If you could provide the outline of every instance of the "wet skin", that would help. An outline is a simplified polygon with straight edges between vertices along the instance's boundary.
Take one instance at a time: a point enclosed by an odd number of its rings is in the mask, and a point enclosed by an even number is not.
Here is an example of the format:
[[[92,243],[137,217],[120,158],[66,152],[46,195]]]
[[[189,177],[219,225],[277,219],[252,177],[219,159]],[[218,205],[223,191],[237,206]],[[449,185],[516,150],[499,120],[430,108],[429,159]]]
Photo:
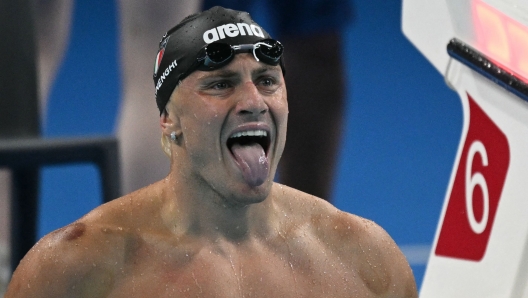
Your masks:
[[[197,183],[192,187],[186,187],[194,191],[193,197],[212,197],[213,201],[222,200],[229,204],[242,204],[255,203],[264,200],[269,192],[276,169],[285,144],[288,109],[286,95],[286,88],[281,68],[256,62],[251,54],[239,54],[233,62],[221,69],[210,72],[196,72],[187,78],[176,88],[167,107],[168,115],[160,118],[164,133],[168,135],[173,131],[177,132],[179,146],[172,146],[172,168],[178,168],[188,183]],[[270,163],[269,175],[264,183],[257,187],[251,187],[242,178],[241,172],[226,144],[229,137],[235,132],[243,128],[252,129],[262,128],[268,130],[271,142],[267,152],[267,157]]]
[[[387,233],[374,223],[336,209],[325,201],[272,181],[285,143],[287,114],[286,89],[280,68],[257,63],[251,55],[240,54],[230,65],[213,72],[195,72],[177,87],[167,107],[168,115],[162,116],[160,121],[165,137],[175,130],[179,138],[170,144],[171,170],[166,179],[99,207],[74,223],[46,236],[29,252],[16,270],[5,297],[13,297],[417,297],[413,276],[405,258]],[[241,129],[261,128],[269,131],[269,146],[265,149],[269,164],[268,176],[260,185],[249,185],[228,146],[228,137]]]

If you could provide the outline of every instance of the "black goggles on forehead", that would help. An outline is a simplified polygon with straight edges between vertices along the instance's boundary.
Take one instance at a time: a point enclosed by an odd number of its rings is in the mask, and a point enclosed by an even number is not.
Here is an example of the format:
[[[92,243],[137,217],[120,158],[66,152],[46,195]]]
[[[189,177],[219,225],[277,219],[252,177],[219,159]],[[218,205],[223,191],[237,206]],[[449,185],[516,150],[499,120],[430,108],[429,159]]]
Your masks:
[[[209,71],[217,69],[229,64],[237,53],[252,53],[256,60],[270,65],[275,66],[279,64],[284,50],[283,45],[278,41],[271,39],[265,39],[253,44],[231,45],[219,42],[206,45],[201,49],[195,62],[183,76],[179,79],[181,80],[196,70]]]

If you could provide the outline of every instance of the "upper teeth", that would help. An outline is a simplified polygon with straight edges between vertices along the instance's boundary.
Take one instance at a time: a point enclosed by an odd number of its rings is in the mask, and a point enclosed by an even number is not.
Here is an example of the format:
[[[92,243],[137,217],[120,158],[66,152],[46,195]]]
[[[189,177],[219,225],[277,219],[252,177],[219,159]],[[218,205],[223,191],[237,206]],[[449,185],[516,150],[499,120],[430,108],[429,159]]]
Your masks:
[[[265,137],[267,136],[267,132],[263,130],[249,130],[251,131],[246,131],[238,132],[232,135],[231,138],[235,138],[245,136],[258,136]]]

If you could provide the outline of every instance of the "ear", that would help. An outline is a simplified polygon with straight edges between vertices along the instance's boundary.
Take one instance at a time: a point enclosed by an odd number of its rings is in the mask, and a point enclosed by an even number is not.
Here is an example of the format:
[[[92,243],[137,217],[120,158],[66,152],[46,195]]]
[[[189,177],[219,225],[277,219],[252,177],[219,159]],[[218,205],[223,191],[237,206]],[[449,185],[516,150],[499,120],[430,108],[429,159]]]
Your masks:
[[[164,111],[160,117],[160,125],[162,130],[161,139],[161,145],[162,149],[166,155],[170,158],[172,154],[171,148],[173,141],[171,141],[170,136],[172,132],[176,132],[177,136],[181,135],[181,126],[178,118],[174,114],[170,115]]]
[[[172,129],[173,123],[174,121],[171,119],[170,118],[167,112],[163,112],[160,116],[160,126],[162,130],[163,134],[168,135],[170,134],[170,130]]]
[[[170,134],[174,131],[175,131],[177,136],[181,135],[181,126],[178,117],[172,113],[170,115],[166,112],[164,112],[160,117],[160,126],[162,130],[163,135],[170,137]]]

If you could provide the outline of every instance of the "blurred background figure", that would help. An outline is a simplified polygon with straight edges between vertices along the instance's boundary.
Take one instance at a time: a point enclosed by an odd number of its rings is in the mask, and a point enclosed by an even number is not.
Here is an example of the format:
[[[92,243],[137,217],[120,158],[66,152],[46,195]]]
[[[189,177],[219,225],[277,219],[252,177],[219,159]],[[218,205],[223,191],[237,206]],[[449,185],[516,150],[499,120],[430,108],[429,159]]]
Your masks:
[[[169,173],[169,160],[162,151],[160,145],[161,134],[158,120],[159,113],[156,108],[154,93],[154,86],[152,78],[156,54],[163,34],[188,15],[197,12],[199,8],[199,1],[175,0],[150,1],[144,0],[137,1],[119,0],[120,30],[120,53],[122,92],[117,120],[116,132],[120,143],[122,165],[122,193],[126,194],[159,180],[163,179]]]
[[[128,193],[165,177],[169,169],[169,162],[158,145],[161,136],[154,97],[152,77],[154,59],[162,34],[186,16],[197,11],[201,3],[193,1],[173,1],[169,0],[153,1],[135,1],[119,0],[114,5],[118,14],[120,71],[122,88],[115,132],[118,137],[120,145],[122,189],[122,193]],[[72,24],[75,6],[80,5],[82,1],[64,0],[33,0],[34,11],[28,12],[28,17],[34,17],[35,29],[38,96],[42,126],[43,136],[65,136],[48,127],[48,100],[59,69],[64,59],[70,40],[77,37],[72,36]],[[7,282],[10,276],[9,261],[9,214],[10,178],[9,171],[0,171],[0,296],[2,296]],[[93,44],[89,45],[96,49],[102,45]],[[102,132],[95,130],[87,133],[97,134]],[[61,111],[68,112],[66,107],[62,107]],[[77,71],[83,72],[80,64]],[[102,78],[105,70],[101,70]],[[113,115],[109,119],[114,122]]]

